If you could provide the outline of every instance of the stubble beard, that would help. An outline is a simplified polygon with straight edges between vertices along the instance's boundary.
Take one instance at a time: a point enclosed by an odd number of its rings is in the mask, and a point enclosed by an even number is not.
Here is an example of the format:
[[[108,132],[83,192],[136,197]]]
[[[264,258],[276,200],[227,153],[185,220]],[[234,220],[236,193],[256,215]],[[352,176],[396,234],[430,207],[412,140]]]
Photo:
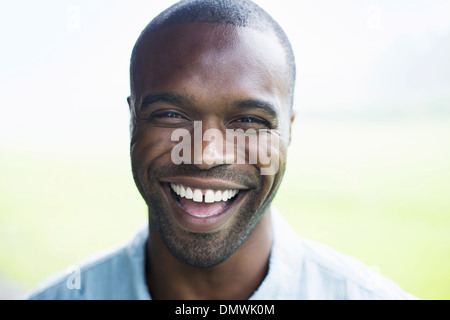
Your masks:
[[[247,172],[238,172],[219,167],[213,168],[207,172],[201,171],[193,166],[173,166],[152,166],[147,170],[149,179],[145,181],[133,165],[133,175],[140,191],[148,206],[149,214],[149,223],[156,229],[165,245],[171,254],[179,260],[188,265],[199,268],[209,268],[217,265],[228,259],[241,245],[262,219],[276,193],[274,192],[266,199],[262,192],[261,175],[252,175]],[[246,198],[228,226],[221,230],[213,232],[192,232],[180,228],[170,216],[168,205],[165,201],[157,177],[173,175],[175,170],[177,174],[222,178],[242,183],[250,187]]]
[[[264,215],[268,205],[263,206],[259,210],[250,205],[253,201],[249,199],[248,203],[237,212],[232,223],[226,229],[210,233],[192,232],[174,227],[174,223],[167,219],[162,212],[167,212],[162,203],[153,202],[149,209],[149,214],[150,220],[158,231],[164,243],[173,256],[188,265],[199,268],[207,268],[215,266],[227,260],[240,246],[260,221]]]

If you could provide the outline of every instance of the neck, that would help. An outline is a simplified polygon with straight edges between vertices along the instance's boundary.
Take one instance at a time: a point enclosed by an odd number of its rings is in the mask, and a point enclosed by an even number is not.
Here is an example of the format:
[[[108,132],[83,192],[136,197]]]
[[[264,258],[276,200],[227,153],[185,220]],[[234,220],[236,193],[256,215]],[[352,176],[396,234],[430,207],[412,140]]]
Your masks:
[[[206,268],[198,268],[190,266],[176,259],[168,250],[164,244],[158,232],[150,225],[150,236],[147,245],[147,265],[146,269],[147,283],[150,292],[153,299],[183,300],[212,299],[225,300],[249,299],[259,286],[267,274],[272,242],[272,233],[270,213],[270,208],[255,228],[231,257],[217,266]]]

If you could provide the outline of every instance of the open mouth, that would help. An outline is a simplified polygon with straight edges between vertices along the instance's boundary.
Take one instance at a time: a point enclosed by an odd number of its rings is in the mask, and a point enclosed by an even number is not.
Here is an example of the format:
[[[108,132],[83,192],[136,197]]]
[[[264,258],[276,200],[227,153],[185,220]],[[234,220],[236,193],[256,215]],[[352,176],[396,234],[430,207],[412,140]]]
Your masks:
[[[243,191],[238,189],[205,189],[189,187],[181,184],[170,183],[170,188],[171,194],[178,206],[191,215],[198,218],[205,218],[215,216],[220,214],[227,210]]]

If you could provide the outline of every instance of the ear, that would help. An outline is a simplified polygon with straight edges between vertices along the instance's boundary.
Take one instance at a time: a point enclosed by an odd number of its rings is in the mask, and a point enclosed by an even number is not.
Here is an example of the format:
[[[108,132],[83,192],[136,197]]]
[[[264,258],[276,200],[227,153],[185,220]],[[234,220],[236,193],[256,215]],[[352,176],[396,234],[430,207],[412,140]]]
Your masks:
[[[133,133],[135,129],[135,114],[134,110],[133,101],[130,95],[128,98],[127,96],[127,102],[129,107],[130,117],[130,125],[129,123],[130,137],[134,136],[133,135]]]
[[[132,109],[131,99],[131,96],[129,96],[127,97],[127,101],[129,108],[130,113]]]
[[[292,126],[294,122],[296,114],[296,112],[293,108],[291,111],[291,112],[289,128],[289,145],[291,141]]]

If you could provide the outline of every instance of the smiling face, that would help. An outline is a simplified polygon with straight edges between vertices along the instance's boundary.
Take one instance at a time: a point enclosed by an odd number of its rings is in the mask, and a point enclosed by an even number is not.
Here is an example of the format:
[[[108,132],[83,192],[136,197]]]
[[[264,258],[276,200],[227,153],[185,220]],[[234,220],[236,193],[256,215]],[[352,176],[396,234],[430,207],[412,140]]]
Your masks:
[[[208,24],[189,23],[164,28],[147,35],[140,45],[132,75],[133,91],[129,101],[132,119],[131,155],[133,175],[137,186],[148,206],[151,232],[158,232],[165,245],[176,258],[192,266],[209,267],[219,264],[231,256],[264,217],[278,188],[285,169],[286,155],[291,122],[290,101],[284,53],[275,36],[248,28]],[[225,149],[226,141],[205,141],[203,134],[209,129],[221,131],[225,140],[227,129],[255,129],[257,141],[274,141],[276,137],[280,143],[265,150],[278,158],[279,168],[274,175],[261,175],[261,168],[268,166],[260,162],[236,164],[236,149]],[[172,133],[180,128],[192,134],[192,164],[175,164],[172,157],[172,149],[180,142],[171,140]],[[198,158],[194,144],[200,142],[200,151],[222,149],[218,152],[200,153],[212,155],[213,159]],[[244,147],[247,157],[259,144],[247,142]],[[258,129],[268,129],[266,133],[259,133]],[[194,138],[200,132],[200,140]]]

